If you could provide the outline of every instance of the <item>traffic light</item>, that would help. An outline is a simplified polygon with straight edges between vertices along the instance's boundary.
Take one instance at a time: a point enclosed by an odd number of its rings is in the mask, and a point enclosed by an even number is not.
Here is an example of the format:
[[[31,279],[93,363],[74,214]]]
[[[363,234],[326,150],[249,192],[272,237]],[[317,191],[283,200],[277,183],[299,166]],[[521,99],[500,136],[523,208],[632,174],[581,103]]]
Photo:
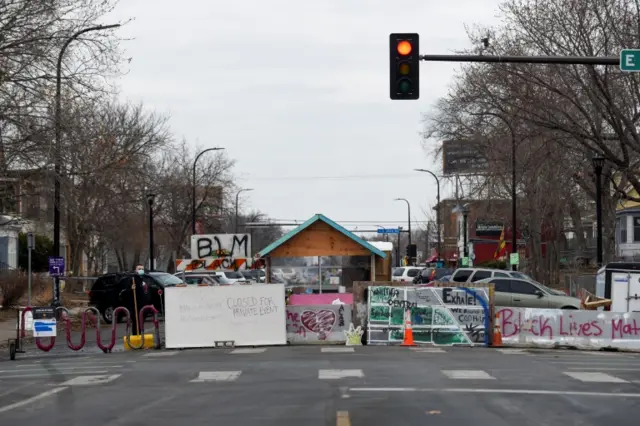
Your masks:
[[[415,244],[411,244],[406,246],[406,254],[409,259],[417,257],[417,245]]]
[[[409,33],[405,34],[390,34],[390,98],[393,100],[415,100],[419,99],[419,35],[415,33]]]

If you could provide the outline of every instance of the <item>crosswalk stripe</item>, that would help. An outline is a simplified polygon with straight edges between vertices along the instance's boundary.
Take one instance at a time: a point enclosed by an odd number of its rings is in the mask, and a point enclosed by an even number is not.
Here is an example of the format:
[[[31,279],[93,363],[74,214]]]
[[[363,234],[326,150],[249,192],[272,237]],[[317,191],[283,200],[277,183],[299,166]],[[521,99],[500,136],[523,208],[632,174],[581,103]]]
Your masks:
[[[482,370],[442,370],[441,372],[445,375],[451,379],[460,380],[476,379],[483,380],[495,380],[495,378]]]
[[[162,351],[158,352],[150,352],[142,356],[145,357],[162,357],[173,356],[179,353],[178,351]]]
[[[234,381],[241,375],[242,371],[213,371],[209,372],[200,372],[197,378],[189,381],[193,383],[204,382],[229,381]]]
[[[264,353],[266,350],[266,348],[239,348],[241,349],[236,349],[230,352],[232,354],[251,354]]]
[[[354,348],[350,347],[325,347],[321,348],[321,353],[351,353],[355,352]]]
[[[496,351],[497,351],[504,354],[523,354],[528,355],[530,354],[523,349],[513,349],[503,348],[501,349],[496,349]]]
[[[76,377],[65,382],[59,386],[77,386],[92,385],[103,384],[108,383],[116,379],[122,375],[116,374],[114,375],[100,375],[80,376]]]
[[[418,353],[445,353],[447,352],[443,349],[439,348],[425,348],[419,347],[417,348],[411,348],[412,351]]]
[[[364,377],[364,372],[360,369],[333,370],[323,370],[319,370],[318,378],[324,380],[331,380],[338,379],[347,378],[351,377],[360,378]]]
[[[619,378],[605,373],[599,372],[564,372],[564,374],[575,379],[583,382],[596,383],[630,383],[627,381]]]

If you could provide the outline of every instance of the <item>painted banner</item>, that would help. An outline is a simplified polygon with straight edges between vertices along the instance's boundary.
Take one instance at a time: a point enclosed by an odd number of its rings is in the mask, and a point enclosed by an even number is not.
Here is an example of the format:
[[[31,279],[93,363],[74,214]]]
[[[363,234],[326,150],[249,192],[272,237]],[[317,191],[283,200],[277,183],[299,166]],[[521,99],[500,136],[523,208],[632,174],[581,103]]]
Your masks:
[[[623,349],[640,349],[640,312],[619,313],[604,311],[568,310],[496,307],[496,311],[500,313],[500,324],[503,344],[508,345],[518,345],[552,347],[567,346],[588,349],[596,349],[608,347]]]
[[[349,330],[351,323],[351,305],[315,305],[311,306],[297,305],[288,305],[286,308],[286,318],[287,340],[292,343],[297,343],[346,342],[346,336],[345,331]]]
[[[211,234],[209,235],[192,235],[191,240],[191,255],[192,259],[213,258],[229,258],[233,259],[240,258],[252,258],[251,243],[251,239],[250,234]]]
[[[458,287],[437,288],[433,287],[380,287],[370,286],[368,290],[368,311],[367,344],[401,344],[404,337],[404,312],[410,309],[414,339],[416,343],[443,345],[466,344],[487,344],[485,333],[488,308],[488,298],[487,289],[483,288],[470,289]]]
[[[323,293],[321,294],[292,294],[289,298],[289,305],[319,305],[332,304],[337,299],[344,304],[353,305],[353,294],[349,293]]]

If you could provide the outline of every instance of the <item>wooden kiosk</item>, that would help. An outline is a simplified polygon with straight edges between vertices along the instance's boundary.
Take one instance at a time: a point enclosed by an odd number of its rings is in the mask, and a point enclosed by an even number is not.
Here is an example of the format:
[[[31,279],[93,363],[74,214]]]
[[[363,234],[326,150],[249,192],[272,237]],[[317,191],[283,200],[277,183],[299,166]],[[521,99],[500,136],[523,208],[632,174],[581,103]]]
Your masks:
[[[301,225],[286,234],[259,252],[258,256],[266,260],[266,278],[269,283],[271,279],[271,258],[330,256],[370,256],[371,281],[376,281],[376,277],[381,278],[386,275],[375,272],[378,268],[382,273],[389,262],[384,262],[387,255],[385,253],[322,214],[316,214]]]

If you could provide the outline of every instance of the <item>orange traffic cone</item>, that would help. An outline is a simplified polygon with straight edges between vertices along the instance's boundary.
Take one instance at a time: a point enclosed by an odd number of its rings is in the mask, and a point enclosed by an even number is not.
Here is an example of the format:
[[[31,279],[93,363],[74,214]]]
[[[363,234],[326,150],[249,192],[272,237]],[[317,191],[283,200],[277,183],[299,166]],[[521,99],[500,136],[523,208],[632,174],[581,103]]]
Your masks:
[[[401,346],[418,346],[414,343],[413,330],[412,332],[411,311],[409,310],[406,311],[405,319],[404,340]]]
[[[497,347],[503,346],[502,345],[502,339],[500,327],[499,322],[500,324],[500,313],[498,312],[495,316],[493,331],[493,341],[492,346]]]

